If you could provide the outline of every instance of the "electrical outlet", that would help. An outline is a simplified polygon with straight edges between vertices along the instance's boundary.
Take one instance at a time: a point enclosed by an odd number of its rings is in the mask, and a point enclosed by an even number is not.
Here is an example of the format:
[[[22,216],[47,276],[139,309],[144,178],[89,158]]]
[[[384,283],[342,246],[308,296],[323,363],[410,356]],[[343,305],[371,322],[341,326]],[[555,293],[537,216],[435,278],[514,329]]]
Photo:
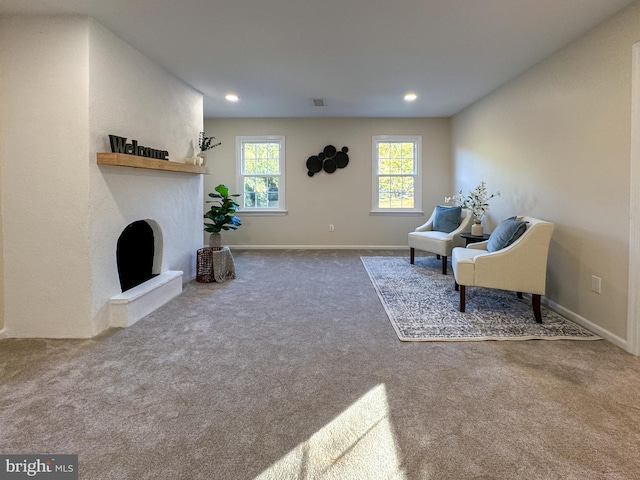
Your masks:
[[[329,226],[329,230],[330,232],[334,232],[335,229],[333,224],[330,224]]]
[[[597,276],[593,275],[591,277],[591,290],[596,293],[601,294],[601,278]]]

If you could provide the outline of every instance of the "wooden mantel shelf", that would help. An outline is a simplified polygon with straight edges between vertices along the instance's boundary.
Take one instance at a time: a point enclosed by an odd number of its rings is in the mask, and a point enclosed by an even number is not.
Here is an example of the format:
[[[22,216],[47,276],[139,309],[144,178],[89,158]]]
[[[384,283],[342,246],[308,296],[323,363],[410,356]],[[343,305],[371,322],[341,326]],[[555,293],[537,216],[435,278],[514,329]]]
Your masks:
[[[99,153],[97,155],[97,164],[102,165],[120,166],[177,172],[195,174],[209,174],[205,166],[197,166],[164,160],[155,159],[133,155],[114,153]]]

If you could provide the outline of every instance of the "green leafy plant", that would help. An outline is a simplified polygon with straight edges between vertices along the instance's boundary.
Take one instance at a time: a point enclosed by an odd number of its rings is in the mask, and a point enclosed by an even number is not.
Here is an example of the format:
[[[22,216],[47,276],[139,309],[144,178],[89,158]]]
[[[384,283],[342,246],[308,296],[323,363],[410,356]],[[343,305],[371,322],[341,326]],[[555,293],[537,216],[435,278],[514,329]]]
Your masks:
[[[214,203],[204,215],[204,218],[210,220],[211,223],[204,222],[204,231],[211,233],[219,233],[223,230],[235,230],[242,224],[241,219],[234,215],[239,208],[239,204],[234,201],[232,197],[238,197],[240,194],[230,194],[227,185],[221,184],[215,187],[215,193],[209,193],[208,196],[214,198],[206,203]]]
[[[198,144],[201,151],[203,152],[221,145],[221,142],[215,143],[212,142],[215,140],[215,137],[207,137],[205,136],[205,132],[200,132],[199,136],[199,140]]]

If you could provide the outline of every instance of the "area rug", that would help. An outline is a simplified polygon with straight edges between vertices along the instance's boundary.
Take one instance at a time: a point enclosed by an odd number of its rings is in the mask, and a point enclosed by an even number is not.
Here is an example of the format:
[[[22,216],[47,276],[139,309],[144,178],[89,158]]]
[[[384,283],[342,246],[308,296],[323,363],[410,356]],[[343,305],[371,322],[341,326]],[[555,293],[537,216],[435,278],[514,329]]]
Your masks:
[[[452,274],[445,275],[441,274],[441,262],[433,256],[416,258],[415,265],[410,265],[408,257],[360,257],[400,341],[469,341],[492,340],[528,340],[532,339],[549,340],[599,340],[597,336],[543,306],[542,311],[542,324],[537,323],[534,318],[530,298],[518,299],[516,293],[478,287],[467,287],[466,292],[466,313],[459,312],[459,292],[454,291],[454,278]]]

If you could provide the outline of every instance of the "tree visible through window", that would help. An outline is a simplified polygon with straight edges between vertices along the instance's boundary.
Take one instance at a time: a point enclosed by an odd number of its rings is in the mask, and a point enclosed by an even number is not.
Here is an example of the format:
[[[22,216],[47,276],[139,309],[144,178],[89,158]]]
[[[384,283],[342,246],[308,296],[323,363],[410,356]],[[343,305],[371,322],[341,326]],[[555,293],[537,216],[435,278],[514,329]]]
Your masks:
[[[394,136],[378,136],[373,138],[374,183],[373,190],[373,209],[379,211],[403,211],[420,209],[420,148],[421,138],[417,136],[406,137]]]
[[[238,137],[239,168],[240,176],[239,181],[242,194],[243,208],[248,210],[275,209],[284,209],[284,137]]]

